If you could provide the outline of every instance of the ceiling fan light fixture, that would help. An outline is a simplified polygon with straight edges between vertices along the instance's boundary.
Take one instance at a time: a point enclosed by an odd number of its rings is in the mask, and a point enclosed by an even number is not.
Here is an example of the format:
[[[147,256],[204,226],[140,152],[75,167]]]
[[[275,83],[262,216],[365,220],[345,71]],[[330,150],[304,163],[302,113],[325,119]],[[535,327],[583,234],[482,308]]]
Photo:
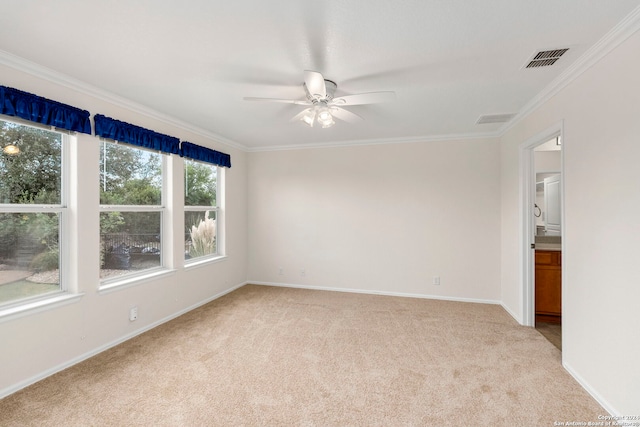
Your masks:
[[[328,128],[334,125],[335,123],[335,122],[332,117],[328,120],[323,121],[325,122],[320,122],[322,126],[322,128]]]
[[[309,109],[309,111],[302,117],[301,121],[302,121],[310,127],[313,127],[313,125],[315,121],[316,115],[314,110],[313,109]]]
[[[395,100],[395,92],[389,91],[362,93],[333,98],[338,85],[333,81],[328,80],[318,71],[305,70],[303,88],[306,96],[306,100],[270,98],[244,97],[245,101],[263,101],[285,103],[297,105],[304,105],[308,107],[294,115],[289,122],[301,121],[312,128],[316,122],[323,128],[332,127],[335,123],[334,119],[355,123],[364,119],[363,118],[343,107],[371,104]]]
[[[322,125],[322,128],[327,128],[332,126],[336,123],[335,122],[331,113],[328,107],[324,106],[320,107],[317,113],[317,118],[318,122]]]

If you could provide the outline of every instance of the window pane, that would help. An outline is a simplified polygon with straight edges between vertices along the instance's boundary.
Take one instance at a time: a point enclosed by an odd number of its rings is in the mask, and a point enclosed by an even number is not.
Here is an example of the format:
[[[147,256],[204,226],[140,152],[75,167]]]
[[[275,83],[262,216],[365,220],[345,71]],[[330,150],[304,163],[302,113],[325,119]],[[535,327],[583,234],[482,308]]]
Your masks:
[[[139,272],[147,269],[159,267],[161,263],[161,212],[102,212],[100,216],[101,256],[101,272],[100,277],[104,279],[120,275]]]
[[[1,213],[0,218],[0,304],[24,298],[32,297],[60,290],[59,257],[59,231],[60,217],[58,213]]]
[[[102,141],[100,159],[100,204],[105,205],[161,205],[162,180],[162,154],[139,149],[123,144],[118,144]]]
[[[185,160],[185,206],[216,206],[217,166],[193,161]]]
[[[185,259],[190,259],[205,256],[217,254],[216,229],[216,211],[193,211],[191,212],[185,212],[185,224],[187,229],[185,235]]]
[[[3,121],[0,120],[0,143],[2,147],[0,154],[0,203],[7,204],[61,204],[61,158],[62,136],[58,133]]]

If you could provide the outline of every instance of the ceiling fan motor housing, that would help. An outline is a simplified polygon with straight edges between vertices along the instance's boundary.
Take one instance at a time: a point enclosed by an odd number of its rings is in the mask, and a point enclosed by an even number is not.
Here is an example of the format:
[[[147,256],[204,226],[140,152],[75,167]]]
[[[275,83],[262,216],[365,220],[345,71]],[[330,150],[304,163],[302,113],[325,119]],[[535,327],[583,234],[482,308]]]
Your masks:
[[[307,99],[314,104],[316,104],[321,101],[325,101],[325,104],[329,102],[333,99],[337,85],[336,83],[330,80],[324,80],[326,91],[326,95],[324,99],[320,99],[316,96],[310,93],[305,82],[303,85],[306,95]]]

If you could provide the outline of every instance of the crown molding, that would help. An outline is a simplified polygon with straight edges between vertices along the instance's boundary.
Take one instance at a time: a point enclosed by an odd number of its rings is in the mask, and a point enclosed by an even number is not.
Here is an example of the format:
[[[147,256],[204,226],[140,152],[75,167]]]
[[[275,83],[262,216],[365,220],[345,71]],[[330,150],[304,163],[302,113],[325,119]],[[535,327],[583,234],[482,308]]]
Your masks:
[[[592,46],[588,50],[547,86],[526,104],[512,120],[504,125],[498,132],[499,136],[503,136],[504,134],[562,90],[587,70],[598,62],[628,38],[640,29],[640,6],[638,6],[614,27]]]
[[[247,152],[248,147],[230,140],[214,133],[157,111],[150,108],[87,83],[5,51],[0,50],[0,64],[76,91],[148,117],[215,141],[219,143]]]
[[[304,149],[331,148],[352,147],[357,146],[380,145],[398,144],[421,143],[462,140],[499,138],[501,135],[498,131],[487,133],[473,133],[457,134],[435,135],[385,139],[376,139],[354,140],[312,143],[306,144],[285,145],[277,146],[251,147],[246,150],[249,152],[282,151]]]

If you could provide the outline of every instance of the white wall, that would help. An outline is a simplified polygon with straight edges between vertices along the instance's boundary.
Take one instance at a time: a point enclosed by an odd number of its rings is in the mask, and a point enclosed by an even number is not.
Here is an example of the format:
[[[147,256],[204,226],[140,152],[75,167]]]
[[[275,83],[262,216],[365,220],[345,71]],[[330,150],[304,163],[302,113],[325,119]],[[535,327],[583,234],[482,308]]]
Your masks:
[[[503,136],[501,145],[502,173],[502,301],[516,316],[522,316],[518,236],[520,235],[518,185],[519,144],[560,121],[564,123],[563,149],[564,153],[565,224],[563,230],[563,362],[567,369],[614,414],[640,414],[640,318],[639,314],[640,300],[640,244],[640,169],[638,165],[640,153],[640,86],[637,79],[640,74],[640,33],[636,33]]]
[[[500,297],[499,278],[500,197],[498,140],[471,140],[258,152],[249,154],[249,280],[259,282],[417,295],[429,295],[446,298],[498,301]],[[441,276],[441,286],[432,285],[432,276]]]
[[[78,135],[76,153],[72,162],[73,185],[78,187],[78,197],[71,201],[71,215],[77,218],[79,227],[71,232],[72,249],[68,254],[72,261],[70,281],[72,287],[84,294],[78,302],[13,319],[0,321],[0,397],[12,392],[57,370],[135,334],[244,283],[247,269],[246,197],[246,153],[218,143],[211,139],[53,83],[6,67],[0,67],[1,84],[67,103],[88,110],[93,114],[100,113],[231,154],[233,168],[226,170],[226,247],[228,257],[220,262],[190,269],[183,269],[183,218],[179,211],[174,222],[174,232],[178,237],[174,243],[175,256],[172,262],[177,271],[169,276],[106,293],[98,293],[99,273],[98,193],[99,173],[99,139],[89,135]],[[174,204],[180,207],[183,194],[181,183],[182,161],[172,156],[171,167],[176,185],[173,195]],[[133,305],[139,306],[139,316],[137,322],[128,322],[128,310]]]

